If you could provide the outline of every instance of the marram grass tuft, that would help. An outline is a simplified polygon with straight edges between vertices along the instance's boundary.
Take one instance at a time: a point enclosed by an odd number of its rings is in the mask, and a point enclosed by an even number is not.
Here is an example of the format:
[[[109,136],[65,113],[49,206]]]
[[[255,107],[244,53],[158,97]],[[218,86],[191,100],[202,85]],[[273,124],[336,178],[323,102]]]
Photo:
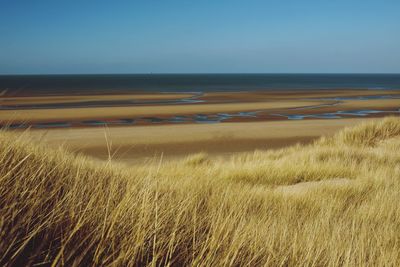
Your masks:
[[[388,118],[384,120],[346,129],[332,137],[323,138],[309,146],[296,146],[280,150],[240,154],[228,160],[209,160],[206,154],[195,155],[181,161],[150,163],[142,168],[132,169],[111,163],[100,163],[81,156],[32,144],[26,136],[5,132],[0,132],[0,266],[48,265],[89,266],[284,266],[400,266],[400,146],[400,118]]]

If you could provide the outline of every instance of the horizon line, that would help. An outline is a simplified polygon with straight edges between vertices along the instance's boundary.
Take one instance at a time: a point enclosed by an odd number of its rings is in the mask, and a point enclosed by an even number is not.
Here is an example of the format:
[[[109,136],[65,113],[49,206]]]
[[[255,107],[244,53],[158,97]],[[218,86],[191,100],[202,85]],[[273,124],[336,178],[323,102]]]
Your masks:
[[[209,72],[211,73],[203,72],[141,72],[131,73],[127,72],[115,73],[112,72],[108,73],[14,73],[12,74],[0,73],[0,76],[89,76],[112,75],[400,75],[400,72]]]

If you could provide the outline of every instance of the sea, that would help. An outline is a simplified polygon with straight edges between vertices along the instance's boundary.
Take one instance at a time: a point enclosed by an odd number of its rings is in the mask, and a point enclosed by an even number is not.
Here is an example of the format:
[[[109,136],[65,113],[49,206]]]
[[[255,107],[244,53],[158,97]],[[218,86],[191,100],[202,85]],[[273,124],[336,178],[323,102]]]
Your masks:
[[[283,90],[316,90],[339,89],[382,89],[393,90],[400,89],[400,74],[97,74],[93,75],[0,75],[0,93],[5,91],[9,95],[52,95],[104,93],[159,92],[207,92],[230,91]]]

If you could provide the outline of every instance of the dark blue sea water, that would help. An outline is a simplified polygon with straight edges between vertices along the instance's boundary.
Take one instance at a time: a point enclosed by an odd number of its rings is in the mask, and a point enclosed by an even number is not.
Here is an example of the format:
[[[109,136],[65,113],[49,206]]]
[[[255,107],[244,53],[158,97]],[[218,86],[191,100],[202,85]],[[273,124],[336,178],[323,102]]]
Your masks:
[[[7,90],[11,94],[20,94],[39,95],[48,94],[52,95],[59,94],[80,94],[126,92],[195,92],[228,91],[267,90],[300,90],[305,89],[309,90],[332,89],[400,89],[400,74],[131,74],[123,74],[119,75],[0,75],[0,91]]]

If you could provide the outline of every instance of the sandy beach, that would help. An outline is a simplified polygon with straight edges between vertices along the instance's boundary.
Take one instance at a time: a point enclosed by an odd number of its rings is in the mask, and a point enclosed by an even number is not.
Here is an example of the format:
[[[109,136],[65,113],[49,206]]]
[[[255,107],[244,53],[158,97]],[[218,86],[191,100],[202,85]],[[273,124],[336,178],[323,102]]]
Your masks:
[[[285,91],[273,92],[269,91],[257,92],[234,92],[195,94],[142,94],[75,96],[52,96],[40,97],[26,96],[16,97],[0,96],[0,120],[1,124],[10,123],[46,123],[65,121],[75,123],[85,120],[96,120],[103,121],[128,118],[135,119],[143,117],[152,117],[165,118],[184,115],[191,116],[199,114],[212,115],[220,113],[259,112],[262,116],[262,120],[283,120],[278,116],[269,116],[273,114],[312,114],[324,112],[333,112],[346,110],[368,109],[391,110],[398,109],[400,98],[384,98],[386,97],[400,97],[400,93],[396,91],[374,90],[316,90],[312,91]],[[359,100],[358,97],[374,97],[378,98]],[[252,119],[247,117],[247,121],[259,121],[256,117]],[[344,100],[335,98],[349,98]]]
[[[30,131],[29,135],[39,141],[57,147],[61,144],[70,151],[79,152],[100,159],[108,159],[109,155],[108,147],[110,147],[113,160],[133,164],[137,164],[159,157],[163,154],[164,160],[179,158],[195,153],[204,152],[215,157],[225,157],[234,153],[281,148],[299,143],[306,144],[311,142],[323,135],[331,135],[345,127],[354,125],[374,119],[356,118],[351,119],[333,120],[272,121],[264,122],[252,122],[208,124],[167,125],[153,126],[77,128],[67,129],[48,129]]]
[[[161,117],[171,115],[184,115],[202,113],[234,112],[262,110],[277,110],[323,104],[323,101],[308,101],[286,100],[280,101],[271,101],[240,103],[224,103],[202,104],[196,105],[192,104],[176,105],[148,105],[144,106],[104,107],[82,108],[44,109],[7,110],[0,111],[0,120],[4,121],[12,117],[13,122],[27,121],[44,122],[62,120],[76,121],[77,120],[100,119],[115,119],[128,117],[149,116],[159,116]]]
[[[193,153],[205,152],[213,156],[226,156],[234,153],[279,148],[299,143],[309,143],[323,135],[331,135],[344,127],[349,126],[378,117],[396,115],[400,105],[400,93],[396,91],[372,90],[320,90],[322,91],[248,92],[231,92],[180,94],[131,94],[79,96],[74,95],[37,97],[29,96],[2,96],[0,102],[3,108],[0,112],[0,120],[3,125],[9,125],[17,123],[24,123],[31,129],[29,133],[33,138],[56,147],[62,144],[69,150],[86,154],[99,159],[107,159],[109,155],[107,141],[114,160],[129,163],[140,163],[161,155],[168,159],[183,157]],[[125,124],[119,123],[122,118],[130,122]],[[197,101],[189,103],[181,102],[188,99]],[[179,117],[186,119],[181,121],[171,120]],[[20,132],[26,128],[17,127]],[[339,114],[341,119],[333,119]],[[49,104],[57,107],[48,108]]]
[[[342,1],[24,1],[3,1],[1,5],[0,80],[0,266],[163,266],[170,267],[203,266],[400,266],[400,42],[399,25],[400,1]]]
[[[12,96],[4,97],[7,91],[0,93],[0,100],[2,105],[13,105],[36,104],[61,103],[73,103],[77,102],[98,101],[111,100],[115,101],[122,100],[153,100],[178,99],[190,97],[194,94],[173,93],[163,94],[149,94],[147,93],[131,95],[132,94],[115,94],[109,95],[105,94],[95,95],[65,95],[43,96],[40,95],[36,96]]]

